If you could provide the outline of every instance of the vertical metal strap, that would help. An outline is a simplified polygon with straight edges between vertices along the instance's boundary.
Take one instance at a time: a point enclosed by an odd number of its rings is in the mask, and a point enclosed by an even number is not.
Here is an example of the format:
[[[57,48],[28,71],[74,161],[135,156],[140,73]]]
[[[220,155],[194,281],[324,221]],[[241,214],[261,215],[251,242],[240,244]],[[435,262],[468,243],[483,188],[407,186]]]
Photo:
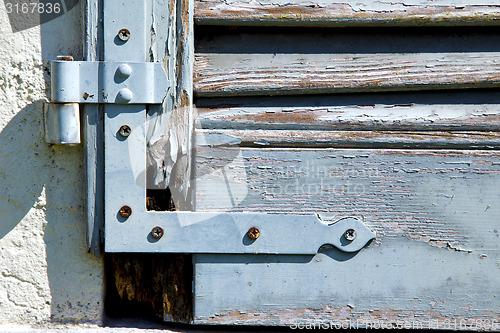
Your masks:
[[[129,206],[132,211],[131,219],[133,219],[135,211],[145,211],[145,187],[146,155],[145,133],[146,105],[105,105],[104,129],[106,182],[105,183],[105,237],[111,232],[114,223],[120,223],[118,212],[124,206]],[[147,8],[151,7],[148,0],[104,0],[104,61],[133,61],[142,62],[147,60],[146,36],[149,32],[146,22]],[[131,127],[131,133],[127,138],[119,135],[120,127],[125,125]],[[127,223],[134,223],[130,219]]]

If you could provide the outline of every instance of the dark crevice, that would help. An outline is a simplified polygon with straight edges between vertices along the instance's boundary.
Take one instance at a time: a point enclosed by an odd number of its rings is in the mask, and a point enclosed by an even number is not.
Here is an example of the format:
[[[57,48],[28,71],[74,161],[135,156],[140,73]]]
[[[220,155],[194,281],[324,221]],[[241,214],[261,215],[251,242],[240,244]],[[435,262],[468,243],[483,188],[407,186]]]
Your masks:
[[[122,253],[107,254],[105,259],[106,279],[105,312],[108,324],[126,319],[131,319],[161,322],[165,320],[170,322],[187,323],[191,322],[192,316],[192,282],[193,276],[192,259],[190,255],[176,254],[123,253]]]
[[[170,189],[168,187],[165,189],[146,189],[146,204],[147,210],[152,211],[175,211],[176,209]]]

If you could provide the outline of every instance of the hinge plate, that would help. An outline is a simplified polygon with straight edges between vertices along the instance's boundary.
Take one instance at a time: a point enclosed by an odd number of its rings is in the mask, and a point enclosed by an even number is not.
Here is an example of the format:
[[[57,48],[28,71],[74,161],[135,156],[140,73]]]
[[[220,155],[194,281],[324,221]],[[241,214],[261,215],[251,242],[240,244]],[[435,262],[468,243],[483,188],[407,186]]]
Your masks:
[[[161,104],[170,86],[166,73],[160,63],[146,62],[97,62],[56,60],[51,62],[51,103],[85,103],[130,104]]]

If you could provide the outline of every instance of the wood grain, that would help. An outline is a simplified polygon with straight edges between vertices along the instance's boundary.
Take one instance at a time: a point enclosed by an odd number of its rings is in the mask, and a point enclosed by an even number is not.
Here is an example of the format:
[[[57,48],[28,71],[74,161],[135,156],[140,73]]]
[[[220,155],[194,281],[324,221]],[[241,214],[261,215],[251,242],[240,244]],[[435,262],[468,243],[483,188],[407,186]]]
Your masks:
[[[214,25],[266,25],[289,26],[330,26],[341,27],[364,26],[412,26],[459,25],[463,26],[480,25],[500,25],[500,7],[492,1],[427,1],[423,0],[390,2],[374,1],[306,1],[302,0],[272,1],[261,0],[255,1],[238,0],[234,1],[224,0],[195,0],[195,19],[197,24]]]
[[[357,320],[378,321],[388,324],[404,321],[427,322],[469,318],[498,320],[499,267],[497,260],[499,251],[498,232],[500,170],[499,151],[367,149],[313,149],[291,148],[199,147],[197,154],[197,211],[253,211],[273,213],[316,213],[328,223],[344,216],[357,216],[377,232],[377,239],[356,255],[346,255],[334,249],[322,249],[315,257],[261,256],[195,256],[195,322],[215,324],[292,325]],[[463,325],[462,329],[475,329],[472,321]]]
[[[340,148],[369,148],[378,149],[383,148],[444,149],[500,149],[500,133],[482,132],[435,132],[429,131],[425,132],[381,131],[340,131],[296,130],[197,130],[197,141],[202,145],[214,147],[221,145],[238,145],[242,147],[290,147],[317,148],[321,147]]]
[[[347,215],[359,216],[377,231],[377,242],[387,237],[406,236],[432,245],[447,248],[447,242],[461,244],[457,250],[477,245],[466,241],[470,236],[463,227],[476,236],[478,230],[469,230],[481,225],[483,216],[493,229],[498,221],[496,217],[500,208],[494,203],[499,197],[498,189],[500,170],[499,151],[411,150],[357,149],[324,149],[223,147],[208,149],[201,146],[198,151],[197,164],[197,211],[256,211],[272,213],[317,213],[328,221]],[[229,207],[222,199],[226,186],[222,184],[225,180],[220,177],[222,170],[226,171],[230,187],[245,186],[244,194]],[[485,233],[496,239],[492,230]],[[494,243],[483,244],[486,248]],[[467,202],[469,195],[474,200]]]
[[[426,131],[500,131],[500,92],[486,90],[484,91],[472,91],[369,94],[304,96],[298,99],[293,96],[250,98],[201,98],[196,101],[197,120],[200,128],[207,129],[240,129],[255,130],[259,129],[276,130],[331,130]]]
[[[491,88],[500,86],[500,61],[496,52],[479,52],[474,53],[366,54],[223,54],[201,53],[196,55],[195,66],[194,88],[198,96],[270,95],[295,94],[307,94],[412,90],[435,89]]]

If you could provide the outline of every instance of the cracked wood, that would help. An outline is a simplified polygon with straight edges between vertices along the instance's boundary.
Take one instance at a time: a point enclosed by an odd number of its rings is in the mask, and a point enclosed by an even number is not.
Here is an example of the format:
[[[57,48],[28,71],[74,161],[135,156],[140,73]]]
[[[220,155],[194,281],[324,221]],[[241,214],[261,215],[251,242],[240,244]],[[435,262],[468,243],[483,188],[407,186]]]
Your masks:
[[[299,99],[293,96],[254,98],[214,98],[198,99],[196,103],[199,126],[204,129],[275,130],[334,130],[423,131],[500,131],[500,93],[488,90],[486,91],[469,91],[417,93],[402,93],[330,96],[304,96]]]
[[[194,88],[198,96],[271,95],[294,94],[343,93],[352,92],[397,91],[432,89],[493,88],[500,86],[500,61],[496,52],[475,52],[471,53],[369,54],[230,54],[198,53],[195,58],[195,67]]]

